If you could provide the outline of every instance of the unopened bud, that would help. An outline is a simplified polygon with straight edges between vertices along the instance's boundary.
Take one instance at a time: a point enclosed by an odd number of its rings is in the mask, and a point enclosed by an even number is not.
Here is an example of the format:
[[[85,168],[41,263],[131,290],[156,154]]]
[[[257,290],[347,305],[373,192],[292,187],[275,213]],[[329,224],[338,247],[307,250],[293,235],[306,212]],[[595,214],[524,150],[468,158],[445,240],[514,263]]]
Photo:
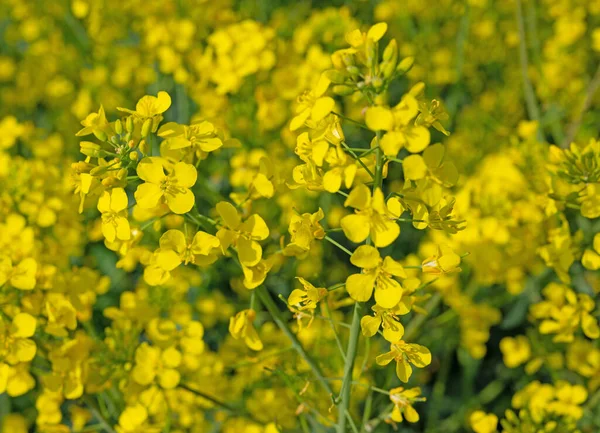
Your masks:
[[[132,115],[126,118],[126,130],[131,133],[132,133],[134,129],[134,124]]]
[[[94,130],[93,133],[96,138],[97,138],[101,141],[106,141],[107,139],[107,135],[104,131],[100,130]]]
[[[107,172],[108,168],[106,167],[109,167],[105,165],[103,166],[98,166],[94,168],[90,171],[90,174],[93,176],[98,176],[103,174]]]
[[[360,71],[358,67],[354,66],[348,66],[346,69],[350,75],[354,76],[358,76],[360,73]]]
[[[142,154],[145,155],[149,154],[149,146],[146,140],[141,140],[139,144],[139,148]]]
[[[347,85],[335,85],[332,90],[336,95],[345,96],[353,94],[355,92],[355,88]]]
[[[334,69],[329,70],[325,71],[325,75],[332,83],[337,84],[343,84],[346,80],[346,75],[345,75],[341,72]]]
[[[134,151],[130,153],[129,156],[131,160],[136,161],[138,160],[138,153],[135,151]]]
[[[152,125],[152,119],[146,119],[143,124],[141,130],[141,136],[145,138],[146,137],[147,137],[150,132]]]
[[[115,132],[120,135],[123,131],[123,127],[121,122],[118,118],[115,122],[115,124],[114,129],[115,127]]]
[[[399,62],[397,69],[397,71],[401,73],[405,73],[409,71],[412,67],[414,63],[414,58],[412,57],[408,57],[403,59]]]
[[[372,39],[368,38],[366,42],[365,48],[366,62],[367,67],[370,68],[375,64],[377,57],[377,44]]]

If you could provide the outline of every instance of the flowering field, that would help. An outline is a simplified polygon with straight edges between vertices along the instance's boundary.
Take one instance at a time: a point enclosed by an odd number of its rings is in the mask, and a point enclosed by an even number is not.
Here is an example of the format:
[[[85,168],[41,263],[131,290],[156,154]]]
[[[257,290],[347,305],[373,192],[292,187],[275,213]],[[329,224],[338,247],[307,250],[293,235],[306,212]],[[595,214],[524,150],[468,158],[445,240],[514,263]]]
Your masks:
[[[387,433],[594,433],[600,431],[600,310],[596,304],[600,288],[600,51],[600,3],[596,0],[283,1],[221,0],[0,0],[0,433]]]

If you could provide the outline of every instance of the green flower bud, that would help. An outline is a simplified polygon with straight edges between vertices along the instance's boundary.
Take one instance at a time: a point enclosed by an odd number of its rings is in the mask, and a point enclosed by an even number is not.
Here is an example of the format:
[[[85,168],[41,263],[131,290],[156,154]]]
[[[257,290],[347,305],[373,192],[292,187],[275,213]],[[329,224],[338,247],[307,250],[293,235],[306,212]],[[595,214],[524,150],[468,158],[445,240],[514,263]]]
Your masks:
[[[115,121],[115,132],[120,135],[123,131],[123,127],[121,122],[119,119]]]
[[[345,96],[353,94],[356,90],[355,87],[350,86],[346,85],[335,85],[334,87],[333,85],[333,90],[334,94],[342,96]]]
[[[143,124],[141,130],[141,136],[145,138],[146,137],[147,137],[151,130],[152,126],[152,119],[148,118],[150,119],[146,119]]]

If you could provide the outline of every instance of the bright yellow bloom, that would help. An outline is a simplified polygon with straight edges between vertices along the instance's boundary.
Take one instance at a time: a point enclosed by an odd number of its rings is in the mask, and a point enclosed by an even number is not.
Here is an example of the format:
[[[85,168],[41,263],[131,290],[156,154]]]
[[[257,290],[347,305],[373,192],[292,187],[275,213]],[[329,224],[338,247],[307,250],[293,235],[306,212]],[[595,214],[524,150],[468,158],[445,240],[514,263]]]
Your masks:
[[[134,381],[139,384],[146,386],[152,384],[157,379],[160,386],[165,389],[173,389],[179,384],[180,378],[180,374],[177,368],[181,364],[182,356],[180,352],[172,346],[163,350],[157,347],[150,346],[148,343],[144,342],[137,349],[135,355],[135,365],[131,373]]]
[[[94,134],[98,138],[102,140],[106,139],[106,135],[109,128],[109,124],[106,118],[105,112],[103,106],[101,105],[98,113],[92,113],[87,116],[80,124],[85,127],[77,132],[76,136],[85,136],[90,134]]]
[[[469,419],[471,427],[476,433],[495,433],[497,427],[498,421],[498,417],[493,414],[487,414],[484,412],[479,410],[472,413]]]
[[[327,96],[323,96],[330,84],[330,80],[322,73],[316,86],[313,90],[305,92],[298,97],[298,105],[296,108],[296,116],[291,120],[290,129],[294,131],[302,127],[309,118],[313,122],[317,123],[331,113],[335,105],[333,98]]]
[[[158,132],[158,136],[165,138],[164,143],[169,150],[174,150],[190,148],[195,152],[202,152],[206,153],[214,151],[223,146],[223,141],[219,137],[213,124],[206,121],[202,121],[188,125],[181,125],[174,122],[170,122],[162,125]]]
[[[584,267],[590,270],[594,271],[600,269],[600,232],[594,236],[592,248],[585,250],[582,259],[582,263]]]
[[[98,209],[102,214],[102,231],[104,236],[108,242],[113,242],[117,239],[122,240],[129,240],[131,236],[129,223],[127,216],[128,199],[124,189],[120,188],[114,188],[110,191],[105,191],[100,198],[98,202]]]
[[[394,408],[391,415],[392,420],[396,422],[402,422],[405,418],[409,423],[414,423],[418,422],[420,418],[418,412],[413,407],[414,402],[421,402],[427,400],[423,397],[421,397],[421,389],[417,387],[409,389],[405,389],[402,387],[398,387],[390,390],[390,399],[394,405]]]
[[[183,214],[189,212],[194,205],[195,199],[194,195],[190,189],[196,182],[197,178],[197,172],[194,166],[183,162],[179,162],[167,169],[167,175],[165,172],[165,164],[161,157],[150,157],[142,159],[137,168],[137,175],[146,182],[138,186],[135,196],[138,205],[144,209],[150,209],[155,208],[163,199],[171,211],[177,214]]]
[[[398,305],[390,309],[383,308],[378,305],[374,305],[371,309],[375,312],[373,316],[365,315],[360,322],[363,336],[373,337],[381,326],[383,329],[383,335],[386,340],[391,343],[400,340],[404,334],[404,327],[397,316],[406,314],[411,311],[402,303],[399,303]]]
[[[500,344],[500,348],[502,352],[505,365],[510,368],[514,368],[528,361],[531,356],[531,348],[528,340],[526,336],[521,335],[514,337],[506,337],[501,340]]]
[[[142,121],[153,118],[156,116],[160,116],[171,106],[171,99],[168,93],[160,90],[156,96],[146,95],[137,102],[135,111],[125,108],[117,107],[117,110],[128,113]]]
[[[424,273],[435,275],[441,275],[459,272],[462,270],[459,266],[461,262],[460,256],[453,252],[451,248],[447,245],[438,245],[437,253],[432,256],[425,259],[422,264],[422,269]]]
[[[385,203],[383,193],[378,187],[371,196],[371,190],[365,185],[357,185],[350,193],[343,206],[350,206],[356,209],[355,214],[346,216],[341,221],[342,228],[346,237],[353,242],[358,243],[365,241],[370,236],[375,246],[379,248],[386,247],[396,240],[400,233],[400,229],[398,225],[395,221],[399,216],[392,213]]]
[[[351,297],[358,302],[366,302],[371,298],[374,289],[376,303],[383,308],[391,309],[397,305],[402,296],[403,290],[401,284],[393,277],[408,278],[401,264],[397,262],[389,256],[382,259],[379,252],[375,247],[367,245],[362,245],[355,250],[350,259],[352,264],[362,269],[362,273],[350,275],[346,281],[346,288]]]
[[[283,253],[288,256],[298,256],[302,257],[308,253],[314,240],[319,240],[325,238],[325,232],[320,222],[324,217],[324,211],[321,208],[313,214],[305,213],[301,215],[295,214],[292,215],[288,231],[291,236],[290,243],[284,247]]]
[[[376,357],[376,364],[383,366],[389,364],[392,360],[396,360],[396,373],[398,377],[402,382],[407,383],[412,373],[412,369],[411,364],[419,368],[423,368],[427,366],[431,363],[431,353],[427,348],[421,345],[409,343],[401,340],[391,343],[391,351]]]
[[[258,351],[262,350],[263,344],[258,335],[254,327],[253,322],[256,316],[256,312],[250,308],[239,312],[234,316],[230,318],[229,327],[229,331],[234,339],[242,339],[247,346],[253,350]]]
[[[12,262],[8,256],[0,256],[0,286],[8,282],[12,286],[18,289],[25,290],[32,290],[36,284],[36,276],[38,269],[38,265],[35,259],[31,258],[23,259],[17,266],[13,266]]]
[[[224,226],[217,231],[217,236],[221,242],[223,251],[227,250],[233,244],[237,249],[238,256],[241,263],[248,267],[256,266],[260,261],[262,257],[262,248],[258,241],[266,239],[269,235],[269,230],[264,220],[257,214],[250,215],[243,223],[241,217],[236,209],[232,204],[223,201],[216,204],[216,209],[223,221]]]
[[[34,358],[37,349],[35,342],[30,338],[34,335],[36,328],[36,318],[26,313],[18,313],[9,325],[4,319],[0,319],[0,341],[3,345],[0,349],[0,356],[6,364],[15,365],[22,362],[29,362]]]

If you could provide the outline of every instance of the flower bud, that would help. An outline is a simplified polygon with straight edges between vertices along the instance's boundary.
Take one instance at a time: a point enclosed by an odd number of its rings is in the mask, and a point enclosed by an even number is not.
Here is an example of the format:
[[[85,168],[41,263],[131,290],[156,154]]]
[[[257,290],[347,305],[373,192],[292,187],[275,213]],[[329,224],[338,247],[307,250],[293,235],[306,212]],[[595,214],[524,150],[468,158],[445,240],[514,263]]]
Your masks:
[[[90,174],[93,176],[98,176],[103,174],[107,172],[108,168],[108,166],[104,165],[102,166],[98,166],[94,168],[90,171]]]
[[[152,125],[152,119],[146,119],[143,124],[141,130],[141,136],[145,138],[146,137],[147,137],[150,132]]]
[[[126,130],[131,133],[134,129],[134,124],[132,115],[126,118]]]
[[[412,67],[414,63],[414,58],[412,57],[408,57],[403,59],[399,62],[397,69],[398,72],[403,74],[409,71]]]
[[[337,84],[343,84],[346,80],[346,75],[339,71],[332,69],[330,70],[325,71],[325,75],[332,83]]]
[[[129,156],[132,161],[137,161],[139,157],[138,158],[138,153],[135,151],[134,151],[130,153]]]
[[[100,157],[99,155],[101,149],[99,145],[95,143],[86,141],[82,141],[81,143],[80,141],[80,152],[85,155],[91,157],[96,158]]]
[[[377,57],[377,44],[372,39],[368,38],[366,42],[365,49],[366,61],[366,65],[368,68],[372,68],[376,61]]]
[[[353,94],[355,92],[355,88],[351,86],[345,85],[335,85],[332,90],[336,95],[345,96]]]
[[[123,127],[121,122],[118,118],[115,122],[114,129],[115,127],[115,132],[120,135],[123,131]]]
[[[354,76],[358,76],[360,73],[360,71],[358,67],[354,66],[349,66],[345,69],[350,73],[350,75]]]
[[[149,154],[149,146],[146,140],[141,140],[139,144],[139,148],[142,154],[145,155]]]
[[[107,135],[104,131],[100,130],[94,130],[93,133],[96,138],[97,138],[101,141],[106,141],[107,139]]]

